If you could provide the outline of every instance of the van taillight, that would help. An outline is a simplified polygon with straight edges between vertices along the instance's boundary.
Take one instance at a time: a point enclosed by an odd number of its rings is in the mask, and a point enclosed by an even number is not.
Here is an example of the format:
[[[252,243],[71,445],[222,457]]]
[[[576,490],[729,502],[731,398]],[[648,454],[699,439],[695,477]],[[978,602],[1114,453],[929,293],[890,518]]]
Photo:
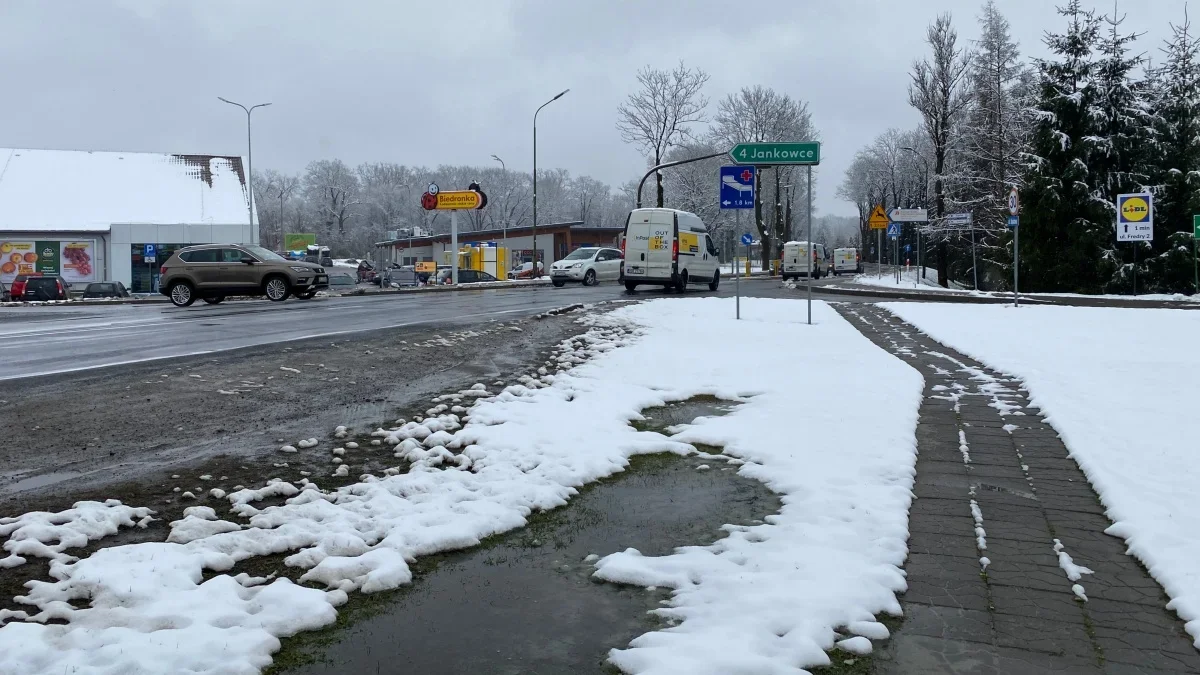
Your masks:
[[[677,262],[679,249],[678,239],[674,239],[672,243],[672,260]]]
[[[620,242],[620,249],[622,258],[624,258],[625,254],[626,246],[626,239],[622,238]]]

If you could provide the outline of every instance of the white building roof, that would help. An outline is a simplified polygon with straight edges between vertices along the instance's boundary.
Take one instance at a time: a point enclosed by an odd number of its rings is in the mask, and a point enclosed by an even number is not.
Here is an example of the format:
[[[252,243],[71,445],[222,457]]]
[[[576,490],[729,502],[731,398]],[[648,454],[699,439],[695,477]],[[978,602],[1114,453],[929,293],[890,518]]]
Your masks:
[[[248,220],[247,193],[241,157],[229,156],[0,148],[0,231],[107,231],[113,223],[162,224],[241,224]]]

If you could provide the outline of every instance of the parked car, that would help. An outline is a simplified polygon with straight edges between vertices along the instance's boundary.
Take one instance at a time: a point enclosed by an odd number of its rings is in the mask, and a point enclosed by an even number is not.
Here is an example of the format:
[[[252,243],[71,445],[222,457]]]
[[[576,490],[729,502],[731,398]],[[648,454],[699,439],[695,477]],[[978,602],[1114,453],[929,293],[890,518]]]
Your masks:
[[[622,258],[620,250],[609,248],[585,247],[574,250],[564,258],[552,264],[550,270],[552,284],[557,287],[562,287],[569,281],[581,282],[585,286],[593,286],[602,281],[616,281],[620,278]]]
[[[458,278],[459,284],[491,282],[500,281],[496,277],[488,273],[480,271],[468,269],[459,269],[458,274]],[[437,283],[440,285],[452,283],[452,269],[448,268],[444,269],[440,269]]]
[[[355,275],[347,271],[330,271],[328,275],[329,279],[329,290],[333,292],[343,292],[355,289],[357,286]]]
[[[130,293],[121,281],[106,281],[100,282],[89,283],[85,289],[83,295],[83,299],[126,298],[130,297]]]
[[[712,292],[718,289],[720,281],[719,254],[702,220],[693,213],[663,208],[643,208],[633,210],[628,217],[622,247],[625,262],[622,277],[627,291],[632,292],[640,285],[657,285],[683,293],[688,285],[705,284]]]
[[[264,295],[272,301],[282,301],[293,295],[300,299],[310,299],[320,290],[328,289],[329,279],[324,267],[306,262],[288,260],[260,246],[233,244],[209,244],[183,248],[173,254],[161,267],[160,292],[169,297],[175,306],[186,307],[199,298],[210,304],[217,304],[231,295]]]
[[[523,263],[508,274],[509,279],[528,279],[540,277],[544,271],[544,265],[539,260],[538,267],[538,275],[533,275],[533,264],[530,262]]]
[[[48,275],[17,275],[9,288],[9,294],[12,301],[32,302],[43,301],[62,301],[69,300],[70,285],[60,276]]]

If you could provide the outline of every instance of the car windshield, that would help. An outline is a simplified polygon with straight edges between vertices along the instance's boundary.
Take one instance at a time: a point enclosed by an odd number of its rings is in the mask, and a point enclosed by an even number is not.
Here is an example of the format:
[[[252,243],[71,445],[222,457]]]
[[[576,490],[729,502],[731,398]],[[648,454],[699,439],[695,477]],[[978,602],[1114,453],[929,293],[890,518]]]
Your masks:
[[[583,248],[573,251],[564,258],[564,260],[583,260],[592,258],[596,253],[598,249],[594,248]]]
[[[262,261],[267,262],[277,262],[286,261],[286,259],[279,255],[267,249],[260,246],[243,246],[244,249]]]

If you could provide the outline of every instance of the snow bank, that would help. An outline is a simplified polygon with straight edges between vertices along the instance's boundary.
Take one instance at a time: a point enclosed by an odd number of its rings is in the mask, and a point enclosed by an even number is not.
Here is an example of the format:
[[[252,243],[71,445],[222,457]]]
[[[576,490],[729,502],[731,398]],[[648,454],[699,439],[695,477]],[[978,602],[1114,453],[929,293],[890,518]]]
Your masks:
[[[895,290],[917,290],[935,292],[976,294],[981,295],[990,295],[953,284],[950,288],[944,288],[937,283],[937,272],[933,269],[929,269],[925,278],[920,277],[920,268],[914,267],[901,272],[901,281],[897,283],[894,269],[885,271],[881,277],[878,273],[863,272],[850,279],[850,283],[868,286],[889,288]],[[873,265],[869,263],[863,263],[865,271],[872,269]]]
[[[804,325],[803,305],[793,300],[742,299],[744,321],[734,321],[732,299],[666,299],[622,307],[608,315],[588,316],[589,333],[563,343],[559,351],[591,359],[560,375],[527,376],[498,394],[477,389],[464,427],[452,413],[382,431],[413,457],[408,473],[363,480],[332,492],[280,481],[228,494],[231,515],[196,506],[172,524],[172,542],[114,545],[79,561],[53,560],[51,582],[35,582],[22,600],[38,609],[31,621],[62,620],[59,624],[10,622],[0,627],[0,673],[161,673],[162,664],[195,673],[252,673],[268,664],[281,636],[330,625],[349,591],[383,591],[411,581],[409,563],[421,555],[477,545],[484,537],[523,526],[531,512],[563,506],[584,484],[623,470],[633,454],[694,451],[690,442],[724,446],[743,475],[761,480],[783,496],[783,510],[755,527],[729,527],[729,536],[711,546],[686,548],[657,559],[629,549],[595,561],[598,578],[677,589],[661,613],[676,626],[644,635],[611,654],[611,661],[633,673],[795,672],[797,668],[829,663],[825,649],[866,650],[870,645],[846,634],[880,634],[873,622],[879,612],[900,613],[895,594],[906,588],[902,571],[915,459],[915,428],[923,381],[917,372],[869,342],[824,303],[814,303],[815,326]],[[701,419],[672,438],[631,428],[642,409],[705,393],[742,403],[727,417]],[[238,560],[278,553],[324,591],[288,582],[220,574],[203,581],[203,571],[231,572]],[[788,355],[765,367],[697,346],[696,335],[711,345],[754,345],[755,352]],[[855,433],[832,447],[830,434],[861,408],[877,412],[855,422]],[[840,394],[794,384],[835,378],[845,385]],[[281,506],[255,506],[270,497],[287,499]],[[440,444],[428,449],[413,440],[435,437]]]
[[[1196,481],[1200,473],[1200,456],[1196,452],[1200,431],[1200,417],[1195,411],[1200,365],[1195,336],[1200,335],[1200,312],[1182,310],[1029,306],[1024,307],[891,303],[883,305],[936,339],[999,370],[1023,378],[1032,400],[1056,429],[1098,493],[1113,524],[1106,532],[1123,538],[1172,600],[1168,605],[1187,622],[1187,629],[1200,648],[1200,579],[1195,566],[1200,557],[1200,511],[1195,508]]]

